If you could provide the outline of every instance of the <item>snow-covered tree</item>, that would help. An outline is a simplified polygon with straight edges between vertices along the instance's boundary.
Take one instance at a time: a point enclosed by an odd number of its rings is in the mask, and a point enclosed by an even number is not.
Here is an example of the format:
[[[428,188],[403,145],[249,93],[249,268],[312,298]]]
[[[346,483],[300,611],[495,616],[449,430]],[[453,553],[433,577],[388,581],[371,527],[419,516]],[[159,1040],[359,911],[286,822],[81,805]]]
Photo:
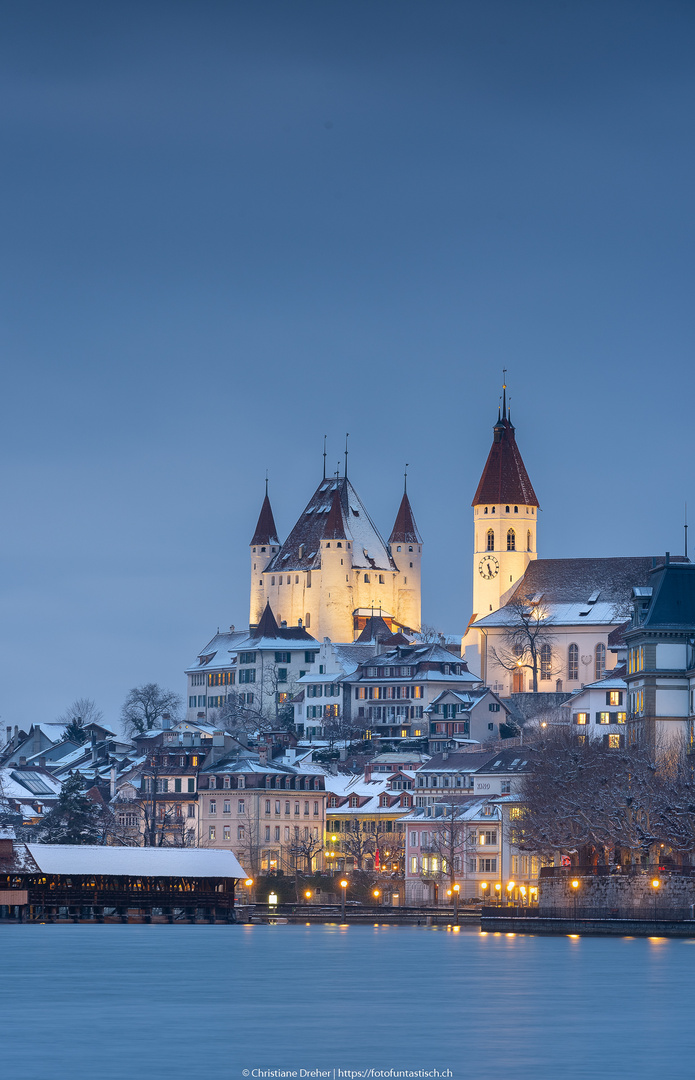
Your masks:
[[[45,816],[40,827],[40,841],[49,844],[99,844],[104,842],[105,829],[102,819],[102,808],[90,799],[82,790],[82,781],[79,774],[74,774],[64,783],[56,804]]]

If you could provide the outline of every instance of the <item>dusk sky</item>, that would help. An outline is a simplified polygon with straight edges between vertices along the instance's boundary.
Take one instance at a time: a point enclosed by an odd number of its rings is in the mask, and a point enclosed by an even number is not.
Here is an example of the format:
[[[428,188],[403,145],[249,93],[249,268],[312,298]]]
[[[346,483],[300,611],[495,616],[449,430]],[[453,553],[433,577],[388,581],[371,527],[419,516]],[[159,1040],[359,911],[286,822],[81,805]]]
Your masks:
[[[473,531],[470,504],[489,448],[505,366],[519,445],[542,508],[537,539],[541,557],[632,555],[683,550],[683,502],[695,509],[693,471],[693,194],[695,190],[695,8],[691,2],[517,0],[389,2],[38,2],[13,0],[0,5],[1,259],[0,345],[3,363],[0,725],[53,720],[76,696],[92,696],[113,723],[128,688],[149,680],[185,692],[184,671],[217,628],[248,621],[249,549],[268,469],[275,519],[283,539],[320,480],[323,434],[333,470],[350,431],[350,477],[383,535],[389,535],[409,461],[409,493],[423,540],[423,619],[448,634],[462,634],[470,615]]]

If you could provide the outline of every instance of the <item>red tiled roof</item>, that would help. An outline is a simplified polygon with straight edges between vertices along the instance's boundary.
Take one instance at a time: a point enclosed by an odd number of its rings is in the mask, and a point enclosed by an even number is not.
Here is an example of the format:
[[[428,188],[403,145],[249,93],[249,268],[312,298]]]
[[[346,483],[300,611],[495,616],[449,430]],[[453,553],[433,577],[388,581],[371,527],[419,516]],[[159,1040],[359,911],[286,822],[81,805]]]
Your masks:
[[[506,417],[499,420],[494,429],[494,439],[472,505],[487,504],[495,505],[512,503],[538,507],[539,503],[533,488],[515,440],[515,429]]]
[[[346,539],[346,535],[340,496],[338,489],[334,491],[330,508],[324,525],[323,534],[323,539]]]
[[[279,544],[279,541],[272,511],[268,495],[266,491],[258,520],[255,532],[251,541],[251,545]]]
[[[422,542],[415,523],[414,518],[407,494],[404,492],[389,541],[390,545],[396,542],[415,543],[419,544]]]

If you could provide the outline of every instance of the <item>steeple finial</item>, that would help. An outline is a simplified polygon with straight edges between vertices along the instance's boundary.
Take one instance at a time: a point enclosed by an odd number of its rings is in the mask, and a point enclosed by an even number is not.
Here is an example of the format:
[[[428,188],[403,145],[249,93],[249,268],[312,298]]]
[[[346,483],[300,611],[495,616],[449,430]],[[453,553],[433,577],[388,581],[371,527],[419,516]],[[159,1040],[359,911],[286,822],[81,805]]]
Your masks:
[[[503,370],[503,394],[502,415],[502,419],[507,419],[506,392],[506,374],[507,370],[505,367]]]
[[[409,466],[409,462],[405,464],[404,479],[404,494],[407,494],[407,470]]]
[[[326,447],[327,437],[328,436],[324,435],[323,461],[323,480],[327,479],[326,478]]]
[[[344,475],[347,480],[348,474],[348,443],[349,433],[346,433],[345,446],[345,462]]]
[[[268,495],[268,486],[269,482],[268,469],[266,469],[265,484],[265,492],[266,498]]]
[[[688,558],[688,533],[687,510],[687,502],[685,503],[684,522],[684,554],[687,561]]]

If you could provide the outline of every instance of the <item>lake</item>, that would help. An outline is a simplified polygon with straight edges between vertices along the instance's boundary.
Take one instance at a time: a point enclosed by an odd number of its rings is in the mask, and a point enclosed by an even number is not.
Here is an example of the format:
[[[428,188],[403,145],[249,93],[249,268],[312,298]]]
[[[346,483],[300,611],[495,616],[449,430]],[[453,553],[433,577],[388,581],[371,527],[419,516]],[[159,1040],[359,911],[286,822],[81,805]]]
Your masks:
[[[275,926],[0,925],[1,1075],[16,1080],[106,1080],[210,1077],[236,1080],[257,1070],[322,1070],[339,1080],[338,1070],[436,1070],[445,1077],[505,1077],[509,1080],[662,1076],[677,1080],[695,1075],[695,940],[485,935],[470,929],[398,926],[279,925]]]

